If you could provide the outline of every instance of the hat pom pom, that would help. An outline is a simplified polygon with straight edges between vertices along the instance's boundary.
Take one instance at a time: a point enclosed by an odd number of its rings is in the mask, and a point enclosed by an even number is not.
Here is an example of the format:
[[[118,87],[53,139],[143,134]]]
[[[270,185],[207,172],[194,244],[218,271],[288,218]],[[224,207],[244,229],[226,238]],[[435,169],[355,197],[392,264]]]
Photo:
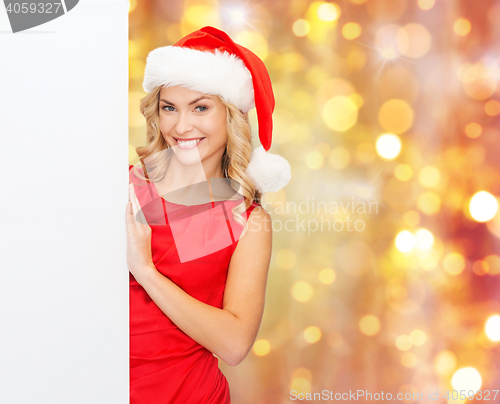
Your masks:
[[[262,145],[260,145],[252,151],[252,153],[246,172],[256,187],[261,193],[270,192],[275,192],[286,186],[291,178],[291,170],[290,165],[286,159],[279,155],[273,154],[265,151]]]

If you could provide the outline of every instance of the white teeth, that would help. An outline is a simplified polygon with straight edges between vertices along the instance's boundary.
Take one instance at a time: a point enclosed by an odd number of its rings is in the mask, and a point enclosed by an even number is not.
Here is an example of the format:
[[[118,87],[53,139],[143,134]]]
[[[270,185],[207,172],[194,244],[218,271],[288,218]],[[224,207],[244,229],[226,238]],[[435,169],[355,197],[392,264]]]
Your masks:
[[[183,141],[178,139],[177,141],[179,145],[188,146],[193,146],[197,144],[202,139],[198,139],[187,141]]]

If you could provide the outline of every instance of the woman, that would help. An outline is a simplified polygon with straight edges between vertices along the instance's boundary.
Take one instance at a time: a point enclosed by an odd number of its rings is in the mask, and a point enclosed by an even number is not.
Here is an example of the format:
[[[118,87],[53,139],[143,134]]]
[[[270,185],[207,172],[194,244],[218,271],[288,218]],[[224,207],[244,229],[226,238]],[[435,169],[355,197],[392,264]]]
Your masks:
[[[229,386],[218,366],[218,358],[233,366],[241,362],[252,348],[262,318],[272,239],[270,215],[258,204],[262,193],[281,189],[290,180],[290,167],[284,158],[265,152],[270,148],[274,102],[269,76],[262,61],[249,50],[233,42],[224,32],[212,27],[205,27],[180,40],[175,45],[156,49],[148,55],[143,88],[149,93],[141,102],[141,110],[147,121],[147,146],[136,149],[142,161],[135,169],[130,165],[129,202],[126,209],[127,239],[127,262],[130,274],[130,403],[218,403],[230,403]],[[252,152],[251,137],[247,111],[256,105],[261,145]]]

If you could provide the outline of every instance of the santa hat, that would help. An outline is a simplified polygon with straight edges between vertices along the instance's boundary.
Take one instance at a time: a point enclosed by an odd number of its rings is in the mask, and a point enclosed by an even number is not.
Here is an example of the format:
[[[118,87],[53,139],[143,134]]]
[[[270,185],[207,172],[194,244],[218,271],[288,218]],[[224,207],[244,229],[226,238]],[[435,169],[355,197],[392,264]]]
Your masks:
[[[248,49],[235,43],[226,33],[211,26],[206,26],[186,36],[173,45],[157,48],[150,52],[147,58],[143,86],[144,90],[149,93],[158,85],[182,86],[200,92],[219,95],[226,101],[234,105],[244,113],[255,107],[258,121],[260,145],[253,150],[246,172],[256,187],[261,193],[278,191],[288,183],[291,177],[290,165],[283,157],[268,152],[272,141],[272,115],[275,105],[273,92],[269,75],[264,64],[260,58]]]

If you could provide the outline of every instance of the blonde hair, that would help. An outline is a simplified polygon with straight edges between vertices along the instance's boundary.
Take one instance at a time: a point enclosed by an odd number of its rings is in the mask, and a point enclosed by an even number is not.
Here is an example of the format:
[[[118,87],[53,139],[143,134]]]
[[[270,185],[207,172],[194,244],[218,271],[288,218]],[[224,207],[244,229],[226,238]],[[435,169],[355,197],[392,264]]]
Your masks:
[[[235,181],[241,188],[236,190],[243,196],[244,201],[232,210],[234,219],[243,226],[244,230],[241,236],[246,232],[246,219],[242,214],[251,206],[253,199],[259,204],[262,196],[248,176],[245,171],[248,165],[252,151],[251,136],[251,131],[248,119],[237,107],[217,95],[226,109],[226,121],[227,141],[226,148],[221,160],[221,166],[224,177]],[[146,137],[147,145],[135,148],[143,166],[142,160],[151,156],[153,160],[148,160],[148,165],[155,169],[148,169],[148,179],[152,182],[160,181],[163,177],[168,163],[160,151],[170,148],[161,133],[159,125],[159,99],[162,86],[160,85],[143,98],[141,99],[140,110],[146,120]],[[145,179],[140,170],[135,169],[135,174]]]

